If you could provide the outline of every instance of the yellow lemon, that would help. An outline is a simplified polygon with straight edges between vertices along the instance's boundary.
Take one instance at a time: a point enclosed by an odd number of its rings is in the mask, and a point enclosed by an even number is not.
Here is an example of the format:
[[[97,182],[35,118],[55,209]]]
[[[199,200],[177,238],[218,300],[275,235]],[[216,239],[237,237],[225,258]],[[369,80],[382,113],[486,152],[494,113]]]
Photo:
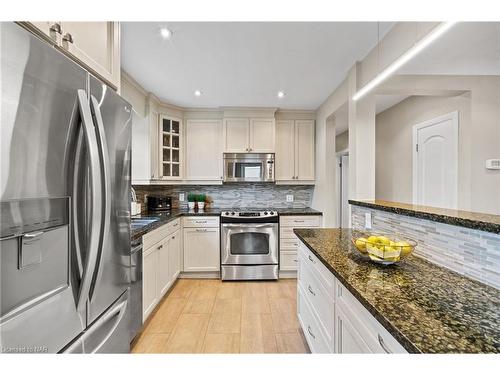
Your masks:
[[[368,241],[364,238],[360,238],[355,241],[355,246],[356,244],[357,249],[364,253],[366,252],[366,241]]]
[[[379,240],[377,236],[372,236],[368,237],[367,241],[372,244],[376,244],[380,241]]]
[[[412,249],[411,245],[407,242],[405,241],[401,241],[396,243],[396,246],[400,247],[401,251],[401,256],[405,256],[411,253]]]
[[[379,236],[378,238],[378,242],[385,245],[389,245],[391,241],[390,240],[390,239],[384,236]]]

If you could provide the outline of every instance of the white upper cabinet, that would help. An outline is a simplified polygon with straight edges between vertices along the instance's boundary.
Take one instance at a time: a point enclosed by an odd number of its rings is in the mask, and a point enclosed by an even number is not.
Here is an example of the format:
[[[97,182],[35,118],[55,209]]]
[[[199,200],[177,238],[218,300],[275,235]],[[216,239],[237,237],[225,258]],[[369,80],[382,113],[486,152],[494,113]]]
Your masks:
[[[160,179],[169,180],[180,180],[182,177],[182,162],[183,158],[182,149],[182,122],[180,119],[171,117],[164,115],[160,115],[159,134],[159,157],[160,163],[159,171]]]
[[[228,119],[224,119],[224,152],[249,152],[249,119],[233,118]]]
[[[41,21],[28,23],[29,27],[50,40],[76,60],[119,91],[120,85],[120,27],[119,22],[60,22]]]
[[[276,122],[276,159],[275,180],[293,180],[295,175],[295,120],[283,120]]]
[[[315,125],[314,120],[278,120],[276,124],[276,181],[293,182],[310,184],[314,183],[315,175]]]
[[[132,158],[132,184],[139,184],[148,183],[153,177],[151,166],[151,158],[150,145],[151,147],[149,117],[142,117],[133,110],[132,119],[132,151],[133,149]]]
[[[275,151],[275,124],[274,119],[259,119],[237,118],[225,118],[223,130],[224,152],[245,153],[245,152],[262,153],[271,153]]]
[[[315,124],[313,120],[295,120],[295,166],[296,180],[303,181],[313,181],[315,177]]]
[[[185,179],[192,181],[222,181],[222,121],[220,120],[187,120],[186,125],[186,175]]]
[[[271,153],[275,151],[275,123],[274,119],[250,119],[249,138],[249,151],[256,153]]]

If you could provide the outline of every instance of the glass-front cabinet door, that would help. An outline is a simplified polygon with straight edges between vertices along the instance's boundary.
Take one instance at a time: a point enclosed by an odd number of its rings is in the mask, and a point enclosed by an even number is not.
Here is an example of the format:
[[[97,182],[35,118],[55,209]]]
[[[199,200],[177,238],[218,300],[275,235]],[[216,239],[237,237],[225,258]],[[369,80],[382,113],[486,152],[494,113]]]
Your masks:
[[[160,143],[159,147],[160,165],[160,175],[162,179],[181,179],[181,150],[182,124],[180,119],[173,118],[162,115],[160,118],[159,135]]]

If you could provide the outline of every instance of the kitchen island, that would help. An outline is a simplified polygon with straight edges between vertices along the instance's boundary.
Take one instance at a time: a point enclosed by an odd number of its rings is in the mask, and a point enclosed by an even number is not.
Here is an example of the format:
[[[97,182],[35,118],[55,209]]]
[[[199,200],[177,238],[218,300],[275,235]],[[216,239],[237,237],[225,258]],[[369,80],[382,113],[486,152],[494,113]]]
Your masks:
[[[303,263],[308,262],[308,254],[312,263],[319,259],[324,269],[329,271],[341,288],[345,288],[408,353],[500,353],[500,294],[499,290],[476,281],[412,255],[400,263],[389,266],[377,265],[363,258],[351,243],[353,231],[345,229],[324,229],[297,229],[293,231],[302,242],[301,252],[306,256],[299,257],[299,285]],[[334,343],[332,351],[338,352],[339,341]],[[338,305],[338,296],[336,296],[335,309]],[[383,345],[380,334],[377,339]],[[333,332],[339,329],[336,323]],[[316,311],[321,313],[320,307],[316,307]],[[309,327],[303,327],[306,334]]]

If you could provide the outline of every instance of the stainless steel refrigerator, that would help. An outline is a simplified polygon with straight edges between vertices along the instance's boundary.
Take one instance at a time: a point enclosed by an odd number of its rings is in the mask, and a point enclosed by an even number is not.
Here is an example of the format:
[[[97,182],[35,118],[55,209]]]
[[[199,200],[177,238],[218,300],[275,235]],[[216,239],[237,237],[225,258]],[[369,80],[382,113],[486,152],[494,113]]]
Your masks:
[[[0,297],[0,348],[2,353],[17,352],[129,352],[130,210],[131,106],[109,87],[50,45],[13,23],[1,23],[1,148]]]

